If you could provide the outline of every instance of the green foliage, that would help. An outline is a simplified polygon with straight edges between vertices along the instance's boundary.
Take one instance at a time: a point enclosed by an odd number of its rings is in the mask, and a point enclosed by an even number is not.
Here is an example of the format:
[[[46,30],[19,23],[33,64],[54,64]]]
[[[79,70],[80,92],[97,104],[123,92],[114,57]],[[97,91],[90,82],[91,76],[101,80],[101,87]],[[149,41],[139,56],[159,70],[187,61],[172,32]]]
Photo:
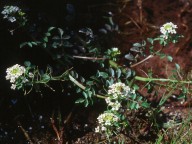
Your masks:
[[[59,81],[61,82],[66,81],[68,87],[75,91],[78,97],[75,102],[77,104],[82,104],[86,107],[100,101],[100,98],[106,102],[107,108],[104,113],[111,113],[117,120],[112,122],[112,124],[107,126],[105,131],[108,137],[125,130],[129,132],[131,125],[130,119],[127,115],[127,113],[135,113],[141,110],[150,110],[151,114],[147,117],[154,126],[156,121],[154,117],[158,115],[167,100],[170,98],[174,91],[179,90],[181,91],[177,99],[181,99],[186,100],[188,94],[190,94],[190,88],[186,86],[192,84],[192,82],[188,80],[183,80],[181,73],[181,67],[176,63],[172,75],[167,78],[154,78],[151,70],[147,75],[148,77],[139,77],[132,68],[145,61],[155,56],[159,56],[161,58],[167,58],[168,62],[173,62],[173,57],[162,52],[162,49],[170,43],[176,43],[181,36],[175,34],[173,35],[169,33],[152,38],[147,38],[147,41],[137,42],[133,44],[129,51],[124,57],[132,63],[137,62],[139,58],[145,58],[134,65],[128,67],[120,65],[119,58],[122,58],[121,52],[117,47],[109,48],[105,48],[101,44],[105,41],[103,39],[93,39],[96,37],[91,28],[84,28],[72,34],[68,29],[63,28],[49,27],[47,31],[43,34],[39,40],[32,40],[21,44],[20,48],[27,46],[31,48],[34,47],[42,47],[58,64],[62,65],[62,69],[64,72],[56,77],[53,69],[49,67],[44,71],[33,65],[28,61],[24,62],[25,68],[25,72],[16,79],[15,85],[17,89],[23,89],[27,94],[34,88],[44,86],[54,90],[50,86],[50,81]],[[83,78],[76,68],[72,69],[75,63],[76,58],[81,59],[77,62],[82,62],[87,63],[83,60],[90,60],[96,64],[97,68],[94,72],[95,73]],[[157,95],[158,91],[156,88],[157,86],[166,88],[166,92],[162,96],[155,109],[152,106],[145,97],[141,95],[139,91],[146,87],[148,93],[154,93]],[[113,21],[112,17],[108,17],[107,19],[109,23],[105,24],[104,28],[99,30],[104,34],[106,38],[114,32],[118,31],[118,26]],[[137,81],[141,81],[145,83],[145,87],[141,88]],[[163,138],[160,134],[156,142],[157,143],[161,143]],[[154,49],[156,43],[160,44],[162,47],[158,50]],[[149,50],[150,54],[147,58],[146,56],[146,50]],[[24,18],[25,13],[20,12],[19,15]],[[119,143],[124,143],[124,141],[119,141]]]

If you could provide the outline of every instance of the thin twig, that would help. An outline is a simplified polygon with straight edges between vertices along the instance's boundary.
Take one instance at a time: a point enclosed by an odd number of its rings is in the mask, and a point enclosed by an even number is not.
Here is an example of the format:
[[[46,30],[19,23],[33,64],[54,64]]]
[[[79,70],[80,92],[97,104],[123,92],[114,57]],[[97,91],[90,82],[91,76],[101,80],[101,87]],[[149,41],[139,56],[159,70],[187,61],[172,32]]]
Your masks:
[[[177,69],[177,73],[181,81],[182,79],[183,81],[183,78],[178,70]]]
[[[101,58],[93,57],[89,57],[77,56],[73,56],[73,58],[83,59],[92,60],[105,60],[107,58]]]
[[[149,56],[139,62],[134,64],[130,66],[131,68],[135,67],[140,64],[144,62],[153,57],[155,56],[153,55],[149,55]]]
[[[28,133],[27,132],[22,126],[20,122],[17,122],[18,126],[18,129],[19,127],[22,132],[23,132],[24,136],[29,143],[29,144],[33,144],[33,143]]]
[[[68,122],[70,119],[72,115],[74,110],[75,110],[75,107],[73,107],[73,108],[70,113],[69,113],[67,117],[64,121],[64,124],[68,123]]]
[[[57,138],[58,142],[59,141],[61,140],[60,135],[55,125],[55,123],[53,119],[51,118],[50,118],[53,130],[55,131]]]
[[[135,25],[138,29],[142,29],[141,28],[133,18],[128,15],[125,15],[134,23],[132,24],[136,24]]]
[[[140,23],[141,25],[143,20],[142,15],[143,15],[142,12],[142,0],[138,0],[137,5],[139,8],[139,10],[140,14],[139,12],[140,16]]]

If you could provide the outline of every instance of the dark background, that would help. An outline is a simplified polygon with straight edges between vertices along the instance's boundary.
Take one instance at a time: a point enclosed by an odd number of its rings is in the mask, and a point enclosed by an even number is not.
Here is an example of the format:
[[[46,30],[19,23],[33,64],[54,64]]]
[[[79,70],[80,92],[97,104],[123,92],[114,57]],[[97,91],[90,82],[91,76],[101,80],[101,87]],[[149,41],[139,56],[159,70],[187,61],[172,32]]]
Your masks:
[[[23,91],[11,90],[10,88],[11,84],[5,79],[6,73],[6,69],[14,64],[18,64],[23,65],[25,60],[31,61],[32,64],[37,65],[41,68],[45,70],[48,65],[54,66],[55,62],[51,58],[50,56],[45,53],[43,49],[39,47],[29,48],[30,47],[19,48],[19,45],[23,42],[27,41],[31,41],[30,33],[24,28],[16,29],[11,36],[10,30],[14,29],[15,27],[14,23],[11,23],[4,19],[3,20],[3,15],[0,15],[0,80],[0,121],[5,122],[12,121],[16,116],[20,114],[24,114],[31,117],[27,104],[28,102],[32,108],[34,112],[42,113],[50,113],[54,108],[57,104],[65,101],[67,103],[63,103],[64,107],[64,111],[68,111],[67,106],[70,110],[74,103],[73,99],[66,97],[66,93],[61,93],[61,89],[54,93],[49,90],[45,90],[42,98],[41,94],[33,92],[27,96],[23,96]],[[102,16],[105,15],[108,10],[105,3],[110,6],[112,1],[104,0],[71,0],[67,1],[59,0],[54,1],[40,0],[42,1],[34,0],[8,1],[1,2],[0,7],[0,11],[3,11],[3,6],[7,5],[11,5],[20,7],[26,13],[28,21],[28,25],[36,24],[35,31],[38,31],[31,34],[37,36],[42,34],[46,31],[48,27],[53,26],[62,28],[69,27],[70,29],[77,30],[84,27],[89,27],[95,30],[103,26],[103,21]],[[63,99],[63,94],[65,96]]]

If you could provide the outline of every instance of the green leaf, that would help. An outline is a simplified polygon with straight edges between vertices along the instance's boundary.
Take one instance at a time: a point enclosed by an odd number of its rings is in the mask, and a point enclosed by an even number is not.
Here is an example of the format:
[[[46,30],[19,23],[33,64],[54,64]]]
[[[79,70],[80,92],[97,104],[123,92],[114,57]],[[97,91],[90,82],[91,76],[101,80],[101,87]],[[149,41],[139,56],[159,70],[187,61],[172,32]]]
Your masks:
[[[71,38],[69,35],[65,35],[64,34],[63,39],[67,40]]]
[[[139,90],[139,86],[135,84],[134,83],[133,87],[135,90]]]
[[[107,73],[105,72],[99,72],[100,77],[104,78],[105,79],[109,77]]]
[[[147,93],[152,93],[154,89],[153,85],[149,84],[147,86]]]
[[[114,82],[114,79],[111,78],[110,81],[111,86]]]
[[[92,86],[90,85],[94,85],[94,82],[92,81],[87,81],[86,84],[87,85]]]
[[[132,73],[131,69],[127,69],[126,72],[125,77],[126,79],[130,77]]]
[[[31,42],[27,42],[27,44],[30,48],[31,47],[33,46]]]
[[[59,33],[61,37],[63,36],[64,32],[61,28],[58,28]]]
[[[27,45],[27,42],[23,42],[25,43],[20,44],[20,48],[25,47],[23,46]]]
[[[92,87],[91,91],[92,89],[92,94],[95,95],[96,93],[94,89]]]
[[[45,43],[43,43],[43,47],[46,48],[47,44]]]
[[[76,80],[79,76],[78,73],[75,72],[74,78],[75,76]]]
[[[74,77],[75,74],[74,71],[70,71],[71,76]]]
[[[47,37],[51,36],[51,33],[47,32],[48,33],[45,33],[46,38]]]
[[[114,77],[114,70],[111,68],[109,68],[109,72],[112,77]]]
[[[82,103],[86,100],[82,98],[80,98],[75,101],[76,104]]]
[[[38,42],[31,42],[31,44],[37,46],[38,44]]]
[[[136,107],[136,103],[134,102],[132,103],[131,103],[130,107],[131,109],[135,109]]]
[[[135,108],[136,109],[138,109],[140,107],[138,103],[136,103]]]
[[[86,80],[82,77],[80,77],[81,84],[82,83],[86,82],[84,81]]]
[[[121,69],[117,69],[116,74],[117,72],[117,78],[120,78],[121,74]]]
[[[167,56],[168,61],[172,62],[173,58],[171,56]]]
[[[137,52],[141,52],[141,49],[138,47],[133,47],[129,49],[131,50],[129,51]]]
[[[186,97],[187,96],[183,93],[181,94],[176,98],[179,99],[185,99]]]
[[[86,108],[89,104],[89,102],[86,98],[84,104]]]
[[[142,47],[146,46],[146,41],[144,39],[142,42]]]
[[[147,38],[147,41],[151,44],[153,45],[154,42],[152,38]]]
[[[87,93],[84,91],[82,93],[85,98],[87,99],[88,97]]]
[[[92,96],[92,91],[88,90],[90,91],[87,91],[87,94],[90,99]]]
[[[48,74],[44,74],[42,75],[42,79],[44,82],[48,82],[50,80],[50,76]]]
[[[136,47],[141,47],[143,46],[139,43],[134,43],[133,46]]]
[[[130,97],[134,100],[135,100],[137,95],[135,94],[131,94]]]
[[[130,53],[126,54],[125,57],[124,55],[125,59],[132,61],[135,60],[135,57]]]
[[[145,108],[149,108],[150,106],[150,104],[145,101],[143,102],[142,102],[141,106]]]
[[[178,71],[180,70],[180,65],[176,63],[175,62],[175,66]]]
[[[83,90],[81,88],[77,88],[76,91],[76,93],[79,93]]]
[[[188,88],[187,88],[183,86],[182,88],[182,92],[186,94],[188,92]]]
[[[106,82],[106,86],[108,86],[112,85],[112,84],[108,79]]]
[[[44,39],[44,42],[48,42],[48,37],[44,37],[43,41]]]
[[[30,67],[31,66],[31,62],[29,61],[25,61],[24,64],[25,66]]]
[[[48,27],[48,32],[52,31],[52,30],[56,28],[54,27],[50,27],[49,29]]]
[[[137,101],[140,101],[144,98],[142,96],[138,96]]]
[[[172,43],[177,43],[179,41],[175,40],[172,40]]]
[[[166,55],[162,53],[159,55],[161,59],[165,58],[166,56]]]

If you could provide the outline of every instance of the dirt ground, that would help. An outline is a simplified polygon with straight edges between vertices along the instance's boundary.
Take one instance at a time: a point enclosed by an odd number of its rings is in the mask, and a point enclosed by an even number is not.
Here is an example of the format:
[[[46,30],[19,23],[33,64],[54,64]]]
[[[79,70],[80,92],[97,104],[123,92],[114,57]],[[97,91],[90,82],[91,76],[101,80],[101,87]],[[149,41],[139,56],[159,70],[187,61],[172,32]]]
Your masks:
[[[167,78],[175,67],[175,63],[179,64],[182,70],[182,77],[185,78],[190,75],[192,63],[191,62],[192,53],[191,44],[192,18],[190,17],[192,10],[192,1],[188,0],[179,0],[175,1],[167,0],[163,0],[160,2],[157,0],[152,1],[150,0],[145,0],[139,6],[138,1],[133,1],[128,3],[122,4],[122,8],[119,9],[119,13],[117,15],[117,20],[120,25],[120,28],[122,31],[121,37],[119,41],[119,46],[120,44],[122,50],[127,54],[133,43],[140,42],[144,39],[145,41],[149,37],[153,37],[159,34],[159,30],[160,26],[167,22],[171,22],[175,23],[178,27],[178,33],[183,35],[185,38],[180,39],[179,43],[173,45],[173,44],[169,45],[168,47],[164,48],[163,52],[173,57],[173,62],[169,62],[169,61],[165,59],[161,59],[157,56],[135,67],[134,68],[140,76],[146,76],[147,71],[152,69],[154,77]],[[183,106],[190,105],[190,100]],[[161,48],[157,45],[155,46],[156,50]]]
[[[154,77],[159,77],[166,78],[175,67],[175,63],[178,63],[183,71],[181,76],[184,78],[188,76],[192,70],[192,48],[192,39],[191,35],[192,29],[192,0],[134,0],[118,0],[99,5],[99,9],[103,9],[112,11],[114,15],[115,21],[119,26],[120,31],[118,35],[118,39],[115,39],[115,45],[121,49],[123,54],[129,53],[129,51],[133,43],[145,40],[149,37],[153,37],[159,34],[159,29],[161,25],[167,22],[172,22],[178,26],[178,32],[184,36],[177,44],[166,47],[163,51],[173,57],[173,62],[169,62],[165,59],[161,61],[159,57],[154,57],[138,66],[134,67],[138,75],[142,76],[146,76],[147,70],[152,69]],[[27,143],[42,144],[58,144],[57,138],[62,135],[64,140],[63,143],[71,143],[80,144],[97,143],[101,142],[106,143],[106,138],[102,135],[93,132],[96,125],[96,119],[99,113],[103,111],[105,106],[97,105],[88,108],[83,108],[78,106],[74,106],[73,100],[67,108],[62,111],[63,117],[66,121],[65,125],[59,127],[58,118],[55,122],[50,120],[51,115],[52,117],[60,114],[56,112],[51,113],[51,107],[52,109],[51,103],[47,102],[42,99],[37,98],[32,107],[36,113],[35,115],[31,115],[28,110],[22,110],[27,108],[26,104],[22,102],[25,99],[21,98],[20,103],[22,106],[13,106],[14,100],[10,102],[7,100],[2,100],[4,104],[0,105],[0,109],[4,109],[0,116],[6,118],[0,122],[0,144],[1,140],[5,144],[23,144]],[[169,114],[172,112],[179,113],[183,119],[192,110],[188,107],[192,101],[190,97],[187,102],[182,103],[179,101],[169,100],[164,111],[165,114]],[[153,132],[149,132],[149,137],[144,136],[138,140],[134,140],[134,135],[127,138],[125,134],[120,135],[125,139],[126,143],[142,143],[148,141],[154,141],[152,139],[156,138]],[[155,101],[157,103],[160,98],[160,94],[155,98],[147,93],[145,90],[139,92],[146,97],[151,102]],[[96,10],[98,4],[89,4],[85,9],[91,8]],[[127,63],[126,59],[122,56],[122,64]],[[42,109],[35,108],[36,105],[42,105]],[[64,98],[61,100],[69,100],[69,98]],[[49,103],[51,106],[43,106]],[[50,98],[52,93],[48,92]],[[143,127],[148,126],[147,122]],[[140,120],[135,120],[136,124]],[[51,98],[52,102],[55,98]],[[159,49],[158,44],[156,49]],[[142,60],[143,56],[139,59]],[[84,14],[83,17],[87,17]],[[10,117],[6,115],[8,113]],[[65,103],[67,106],[68,102]]]

